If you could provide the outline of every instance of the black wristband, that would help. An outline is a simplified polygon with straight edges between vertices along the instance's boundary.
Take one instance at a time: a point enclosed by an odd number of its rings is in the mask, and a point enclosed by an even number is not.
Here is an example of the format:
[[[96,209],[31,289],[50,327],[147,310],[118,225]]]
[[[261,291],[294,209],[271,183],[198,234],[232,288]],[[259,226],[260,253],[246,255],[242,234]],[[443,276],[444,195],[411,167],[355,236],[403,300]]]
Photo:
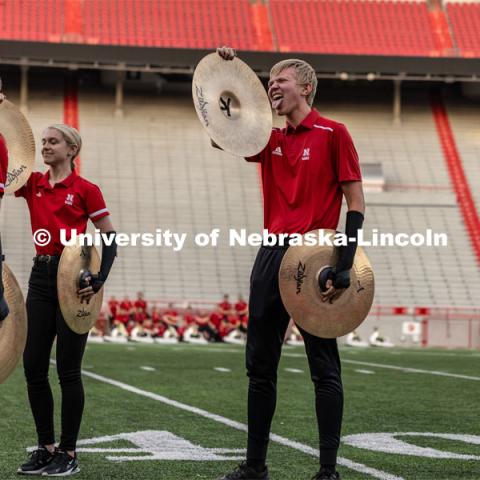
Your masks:
[[[3,260],[4,260],[2,248],[1,239],[0,240],[0,297],[2,297],[4,293],[3,277],[2,266]]]
[[[352,268],[356,251],[358,238],[358,231],[362,228],[364,220],[364,215],[360,212],[352,210],[347,212],[346,217],[346,223],[345,232],[347,239],[347,245],[340,247],[339,258],[336,267],[336,272],[341,272],[349,270]]]
[[[3,275],[2,269],[3,271],[2,264],[4,259],[2,250],[1,239],[0,240],[0,322],[2,321],[8,316],[9,312],[8,304],[7,303],[4,296],[4,288],[2,275]]]
[[[102,234],[102,254],[100,270],[97,278],[103,282],[107,280],[109,273],[111,269],[117,253],[117,244],[115,240],[116,232],[114,231],[110,231]],[[105,241],[104,237],[108,238],[108,245]]]

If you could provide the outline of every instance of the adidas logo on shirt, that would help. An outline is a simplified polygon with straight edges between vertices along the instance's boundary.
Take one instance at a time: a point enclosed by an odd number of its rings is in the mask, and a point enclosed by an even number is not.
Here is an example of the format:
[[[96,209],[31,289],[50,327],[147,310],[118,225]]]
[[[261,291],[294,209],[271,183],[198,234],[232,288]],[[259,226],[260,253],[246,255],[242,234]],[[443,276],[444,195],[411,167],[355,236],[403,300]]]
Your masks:
[[[304,148],[302,158],[302,160],[309,160],[310,158],[310,148]]]
[[[282,156],[283,154],[280,146],[279,146],[275,148],[276,149],[272,151],[272,154],[275,155]]]

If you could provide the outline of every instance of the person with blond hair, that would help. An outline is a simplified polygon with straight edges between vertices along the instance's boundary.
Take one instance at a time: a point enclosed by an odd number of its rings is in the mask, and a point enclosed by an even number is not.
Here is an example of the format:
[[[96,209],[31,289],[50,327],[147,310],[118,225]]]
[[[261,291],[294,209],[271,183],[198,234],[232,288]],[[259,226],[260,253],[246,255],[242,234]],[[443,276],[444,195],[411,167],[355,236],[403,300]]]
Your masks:
[[[299,59],[286,59],[272,67],[268,84],[268,96],[274,111],[288,121],[284,129],[274,128],[269,141],[263,151],[246,161],[261,163],[264,204],[264,227],[272,234],[301,234],[318,229],[337,229],[343,196],[348,206],[346,229],[348,244],[340,249],[338,262],[326,282],[319,285],[324,301],[334,302],[350,284],[350,275],[357,243],[357,232],[363,225],[364,201],[358,155],[345,125],[321,116],[312,106],[317,86],[316,72],[308,63]],[[248,435],[246,460],[221,480],[247,480],[270,479],[266,462],[270,430],[276,404],[277,371],[283,342],[290,318],[282,302],[279,290],[278,277],[281,261],[289,245],[261,246],[256,258],[251,276],[246,354],[247,374],[249,378],[248,403]],[[335,480],[340,478],[336,468],[343,412],[343,392],[340,361],[336,339],[326,339],[313,336],[299,327],[305,346],[315,393],[315,404],[320,443],[320,469],[314,476],[314,480]],[[233,60],[236,52],[227,46],[216,50],[225,61]]]
[[[57,270],[63,247],[60,232],[65,229],[66,239],[70,238],[73,228],[79,233],[85,233],[88,219],[112,241],[103,243],[100,271],[86,278],[78,293],[80,300],[88,302],[102,287],[108,276],[116,255],[115,232],[102,194],[99,187],[78,175],[75,170],[75,159],[83,146],[81,136],[75,128],[64,124],[55,124],[46,128],[42,135],[42,158],[49,169],[44,173],[34,172],[24,186],[15,192],[15,196],[25,198],[30,214],[32,233],[42,229],[48,232],[50,238],[49,243],[37,242],[26,302],[28,325],[27,340],[23,358],[29,400],[36,427],[38,446],[30,455],[29,459],[19,467],[18,474],[41,474],[45,476],[65,476],[77,473],[79,469],[77,457],[75,452],[84,408],[84,393],[81,375],[81,365],[88,334],[77,334],[68,327],[61,313],[57,291]],[[55,447],[54,420],[54,401],[48,377],[51,350],[56,337],[56,364],[61,390],[61,434],[59,446]]]

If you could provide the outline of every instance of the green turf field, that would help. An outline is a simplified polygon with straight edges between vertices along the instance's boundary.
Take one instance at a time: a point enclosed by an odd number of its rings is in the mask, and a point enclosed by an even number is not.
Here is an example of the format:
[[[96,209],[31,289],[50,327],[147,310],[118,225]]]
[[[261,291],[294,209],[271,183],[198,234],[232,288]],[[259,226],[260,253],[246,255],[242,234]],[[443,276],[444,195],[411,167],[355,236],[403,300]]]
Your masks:
[[[246,439],[245,431],[247,382],[245,377],[243,347],[223,345],[193,346],[129,345],[89,345],[84,360],[85,373],[86,407],[81,433],[81,440],[114,436],[79,447],[92,450],[79,453],[81,472],[76,478],[101,479],[214,479],[238,463],[237,457],[242,457]],[[361,447],[343,444],[340,451],[343,465],[339,467],[343,479],[480,479],[480,353],[467,351],[342,349],[345,408],[343,436],[365,433],[409,432],[472,435],[455,439],[426,436],[397,436],[397,440],[410,443],[402,453],[378,452],[379,448],[397,450],[388,437],[375,441],[369,436],[359,442]],[[285,347],[279,371],[279,396],[272,431],[276,436],[269,449],[269,465],[272,480],[310,479],[318,467],[314,450],[318,445],[313,403],[313,391],[302,347]],[[35,445],[34,425],[28,406],[22,371],[19,367],[4,385],[0,385],[0,480],[18,478],[15,470],[25,457],[25,448]],[[53,365],[51,378],[57,400],[59,392],[55,370]],[[436,456],[469,455],[473,458],[428,458],[425,453]],[[128,457],[123,460],[112,460],[107,457]],[[425,448],[412,456],[418,446]],[[363,449],[368,443],[374,450]]]

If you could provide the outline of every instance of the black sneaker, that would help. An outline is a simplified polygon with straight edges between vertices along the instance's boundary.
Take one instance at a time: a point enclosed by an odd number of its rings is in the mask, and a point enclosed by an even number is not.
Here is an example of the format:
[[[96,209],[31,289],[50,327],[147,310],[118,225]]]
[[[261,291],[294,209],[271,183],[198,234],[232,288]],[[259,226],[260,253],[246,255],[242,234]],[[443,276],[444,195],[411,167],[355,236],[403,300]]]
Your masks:
[[[337,471],[329,469],[322,467],[318,473],[312,477],[312,480],[340,480],[340,475]]]
[[[230,473],[224,476],[219,480],[270,480],[267,466],[262,470],[264,471],[259,472],[252,468],[248,466],[246,462],[243,462]]]
[[[39,446],[37,449],[30,453],[28,461],[23,464],[18,468],[17,473],[21,474],[30,475],[37,475],[42,473],[45,469],[52,461],[55,455],[51,453],[43,446]]]
[[[42,476],[49,476],[54,477],[67,476],[75,474],[81,471],[78,466],[78,461],[76,456],[72,457],[66,452],[62,450],[57,450],[56,454],[51,462],[42,472]]]

